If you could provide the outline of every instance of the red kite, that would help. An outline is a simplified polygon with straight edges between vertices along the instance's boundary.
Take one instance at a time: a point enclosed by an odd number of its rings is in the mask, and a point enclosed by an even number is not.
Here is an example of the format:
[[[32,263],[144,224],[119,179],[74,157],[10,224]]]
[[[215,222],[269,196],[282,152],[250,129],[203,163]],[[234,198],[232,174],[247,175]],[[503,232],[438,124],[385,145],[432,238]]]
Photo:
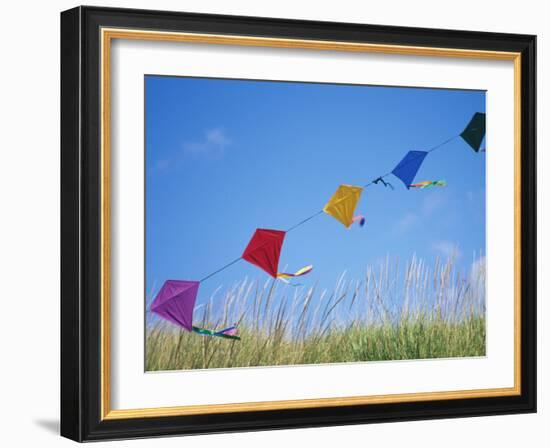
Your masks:
[[[287,273],[279,273],[278,268],[280,255],[286,232],[278,230],[268,229],[256,229],[254,234],[242,255],[243,259],[265,271],[271,276],[275,278],[283,278],[294,277],[304,275],[312,270],[312,266],[305,267],[293,274]]]

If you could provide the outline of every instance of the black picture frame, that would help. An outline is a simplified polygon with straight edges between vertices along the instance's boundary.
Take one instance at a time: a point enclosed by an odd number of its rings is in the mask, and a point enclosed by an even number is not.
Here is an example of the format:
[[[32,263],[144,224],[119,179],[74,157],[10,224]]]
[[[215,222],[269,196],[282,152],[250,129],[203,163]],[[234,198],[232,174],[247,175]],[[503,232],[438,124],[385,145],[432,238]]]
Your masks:
[[[232,16],[92,7],[78,7],[61,13],[61,422],[61,435],[79,441],[291,428],[536,412],[536,136],[536,36],[526,35],[414,28]],[[101,419],[101,258],[100,247],[101,227],[100,142],[101,134],[100,31],[102,27],[313,40],[513,52],[521,53],[521,303],[520,311],[521,331],[521,395],[511,396],[294,409],[121,419]]]

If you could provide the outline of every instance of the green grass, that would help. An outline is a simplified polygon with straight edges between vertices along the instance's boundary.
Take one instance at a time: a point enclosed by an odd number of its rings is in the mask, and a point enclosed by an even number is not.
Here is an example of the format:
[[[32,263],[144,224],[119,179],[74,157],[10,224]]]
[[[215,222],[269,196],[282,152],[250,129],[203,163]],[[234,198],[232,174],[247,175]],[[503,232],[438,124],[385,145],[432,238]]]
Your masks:
[[[218,329],[238,322],[241,341],[235,341],[189,333],[159,321],[148,322],[146,336],[146,367],[147,371],[352,362],[481,356],[485,355],[485,272],[483,259],[475,260],[468,275],[461,275],[455,271],[453,259],[441,264],[437,259],[431,271],[420,260],[412,259],[401,273],[398,262],[391,266],[388,260],[377,269],[368,268],[364,279],[357,281],[345,281],[345,274],[340,277],[332,291],[317,291],[315,286],[307,289],[295,288],[273,281],[261,285],[246,279],[237,283],[218,297],[215,293],[208,304],[195,312],[196,325]]]

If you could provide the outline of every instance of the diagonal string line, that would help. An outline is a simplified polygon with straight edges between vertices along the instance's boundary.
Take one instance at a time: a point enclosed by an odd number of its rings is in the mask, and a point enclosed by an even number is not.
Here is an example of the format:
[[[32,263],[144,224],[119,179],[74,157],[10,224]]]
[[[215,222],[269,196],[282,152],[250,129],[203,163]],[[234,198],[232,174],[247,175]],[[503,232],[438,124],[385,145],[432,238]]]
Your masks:
[[[242,257],[239,257],[228,263],[222,267],[211,273],[199,280],[200,284],[201,283],[206,280],[220,272],[228,268],[242,259]]]
[[[323,213],[323,210],[320,210],[292,226],[286,231],[287,233],[299,227],[314,218]],[[430,153],[452,141],[461,135],[459,134],[452,137],[437,145],[432,147],[424,152]],[[362,185],[362,188],[366,188],[374,184],[379,179],[384,179],[393,173],[391,171],[381,176],[380,176],[366,184]],[[401,166],[406,166],[420,157],[422,157],[419,155],[413,157]],[[347,195],[342,198],[345,199]]]
[[[435,146],[427,150],[428,153],[430,153],[439,148],[445,145],[460,136],[460,134],[458,134],[454,136]]]
[[[324,210],[320,210],[293,225],[286,230],[286,234],[292,231],[320,215],[324,213]],[[202,282],[210,278],[228,268],[242,259],[242,257],[239,257],[223,266],[215,271],[202,278],[199,282]],[[442,147],[453,140],[461,136],[458,134],[424,151],[428,153],[428,154]],[[393,173],[391,171],[363,185],[362,188],[366,188],[372,185],[380,179],[384,179]],[[402,165],[403,166],[407,165],[415,160],[421,156],[419,155],[412,158]]]
[[[318,216],[319,215],[323,213],[323,210],[321,210],[317,212],[299,222],[286,230],[286,234],[287,233],[302,225]]]

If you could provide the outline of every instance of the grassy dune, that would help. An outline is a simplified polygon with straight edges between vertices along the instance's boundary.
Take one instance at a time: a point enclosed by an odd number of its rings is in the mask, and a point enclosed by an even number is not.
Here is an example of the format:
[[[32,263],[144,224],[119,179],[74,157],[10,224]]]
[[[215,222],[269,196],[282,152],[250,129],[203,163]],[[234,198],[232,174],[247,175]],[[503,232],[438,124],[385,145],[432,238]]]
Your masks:
[[[220,328],[238,323],[241,342],[189,333],[157,320],[149,319],[146,335],[146,370],[194,369],[327,363],[479,356],[485,355],[485,271],[484,258],[473,261],[471,271],[464,275],[456,272],[452,258],[442,264],[438,259],[431,270],[419,259],[408,261],[402,271],[398,262],[390,264],[388,260],[376,269],[368,268],[363,280],[347,281],[344,273],[331,291],[300,287],[296,288],[271,280],[262,285],[246,279],[237,283],[220,295],[218,290],[205,306],[195,311],[196,324],[208,328]]]

